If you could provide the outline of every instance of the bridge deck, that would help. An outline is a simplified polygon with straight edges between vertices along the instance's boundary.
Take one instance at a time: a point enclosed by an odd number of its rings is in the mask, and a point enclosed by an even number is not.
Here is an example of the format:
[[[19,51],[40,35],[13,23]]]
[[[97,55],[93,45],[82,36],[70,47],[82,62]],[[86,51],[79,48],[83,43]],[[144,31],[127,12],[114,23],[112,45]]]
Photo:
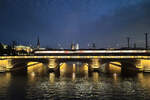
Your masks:
[[[33,59],[38,58],[42,59],[40,58],[56,59],[90,59],[94,58],[105,59],[150,59],[150,50],[46,50],[48,51],[44,50],[46,51],[34,51],[34,54],[31,56],[0,56],[0,59]]]
[[[40,51],[36,50],[38,51],[34,51],[34,54],[107,54],[111,53],[118,54],[125,54],[123,53],[128,54],[132,54],[130,53],[135,54],[133,53],[139,54],[146,53],[150,53],[150,50],[50,50]]]
[[[34,55],[39,56],[150,56],[150,50],[47,50],[43,51],[34,51]]]
[[[41,58],[46,59],[91,59],[95,58],[102,59],[150,59],[150,56],[0,56],[0,59],[43,59]]]

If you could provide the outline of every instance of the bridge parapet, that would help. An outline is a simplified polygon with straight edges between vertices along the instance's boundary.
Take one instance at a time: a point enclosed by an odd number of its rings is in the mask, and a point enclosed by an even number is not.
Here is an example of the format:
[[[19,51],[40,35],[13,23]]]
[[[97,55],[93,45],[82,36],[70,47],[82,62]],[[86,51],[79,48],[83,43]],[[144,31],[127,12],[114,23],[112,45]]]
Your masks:
[[[91,56],[93,55],[89,56],[73,56],[75,55],[61,56],[56,55],[54,56],[0,56],[1,61],[3,59],[97,59],[95,58],[100,59],[150,59],[150,56],[118,56],[120,55],[112,56]]]

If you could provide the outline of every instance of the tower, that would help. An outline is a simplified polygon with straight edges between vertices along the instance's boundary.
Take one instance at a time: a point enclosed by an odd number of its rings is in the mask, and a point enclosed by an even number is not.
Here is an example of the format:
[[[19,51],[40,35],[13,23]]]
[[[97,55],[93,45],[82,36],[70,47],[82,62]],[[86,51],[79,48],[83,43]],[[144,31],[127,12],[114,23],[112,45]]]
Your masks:
[[[78,50],[79,48],[79,44],[77,42],[76,47],[75,49]]]
[[[96,49],[96,44],[94,43],[92,43],[92,49]]]
[[[40,48],[40,44],[39,35],[37,38],[37,48],[39,49]]]
[[[130,37],[127,37],[127,47],[130,48]]]
[[[73,42],[71,45],[71,49],[74,50],[75,50],[75,44]]]

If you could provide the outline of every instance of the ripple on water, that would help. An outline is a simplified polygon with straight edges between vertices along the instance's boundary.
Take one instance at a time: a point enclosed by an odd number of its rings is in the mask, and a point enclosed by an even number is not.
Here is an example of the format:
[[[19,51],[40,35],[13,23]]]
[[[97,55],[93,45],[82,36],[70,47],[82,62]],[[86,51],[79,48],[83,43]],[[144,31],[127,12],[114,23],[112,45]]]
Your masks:
[[[115,75],[114,77],[110,75],[104,74],[93,74],[93,76],[80,77],[76,76],[72,79],[72,77],[56,77],[56,75],[51,74],[51,77],[49,77],[49,72],[48,75],[37,76],[37,79],[35,74],[32,75],[28,78],[32,78],[30,80],[28,79],[24,76],[20,78],[15,78],[20,76],[19,75],[13,77],[5,84],[0,84],[0,100],[8,100],[10,96],[16,96],[12,93],[15,92],[11,90],[12,86],[16,91],[22,89],[15,88],[18,86],[14,84],[21,83],[20,80],[28,80],[22,82],[25,84],[27,85],[22,85],[20,86],[25,86],[25,92],[23,92],[25,95],[26,99],[31,100],[72,100],[70,99],[77,100],[150,100],[150,84],[146,83],[148,79],[144,79],[144,76],[140,78],[140,80],[139,81],[137,77],[124,77]],[[147,74],[147,78],[150,77]],[[10,90],[10,91],[7,90],[11,89]]]

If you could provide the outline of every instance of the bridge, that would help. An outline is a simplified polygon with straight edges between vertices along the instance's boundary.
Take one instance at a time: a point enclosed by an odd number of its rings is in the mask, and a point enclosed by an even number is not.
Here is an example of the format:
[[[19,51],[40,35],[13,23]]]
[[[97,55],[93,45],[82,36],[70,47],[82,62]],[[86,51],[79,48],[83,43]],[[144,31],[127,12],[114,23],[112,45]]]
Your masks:
[[[126,71],[132,69],[130,70],[139,71],[150,71],[150,66],[147,64],[150,63],[150,50],[88,50],[84,49],[82,50],[46,50],[40,51],[36,50],[32,55],[16,56],[0,56],[0,61],[7,60],[7,67],[6,65],[3,69],[5,71],[10,71],[20,65],[25,65],[29,62],[33,61],[37,62],[41,62],[47,65],[49,69],[54,71],[58,69],[59,69],[59,65],[61,62],[72,61],[79,61],[83,62],[88,63],[90,71],[91,70],[99,70],[102,64],[106,63],[119,62],[121,63],[121,66],[122,70]],[[1,70],[2,68],[1,66],[0,66]],[[146,65],[145,63],[146,61]]]

